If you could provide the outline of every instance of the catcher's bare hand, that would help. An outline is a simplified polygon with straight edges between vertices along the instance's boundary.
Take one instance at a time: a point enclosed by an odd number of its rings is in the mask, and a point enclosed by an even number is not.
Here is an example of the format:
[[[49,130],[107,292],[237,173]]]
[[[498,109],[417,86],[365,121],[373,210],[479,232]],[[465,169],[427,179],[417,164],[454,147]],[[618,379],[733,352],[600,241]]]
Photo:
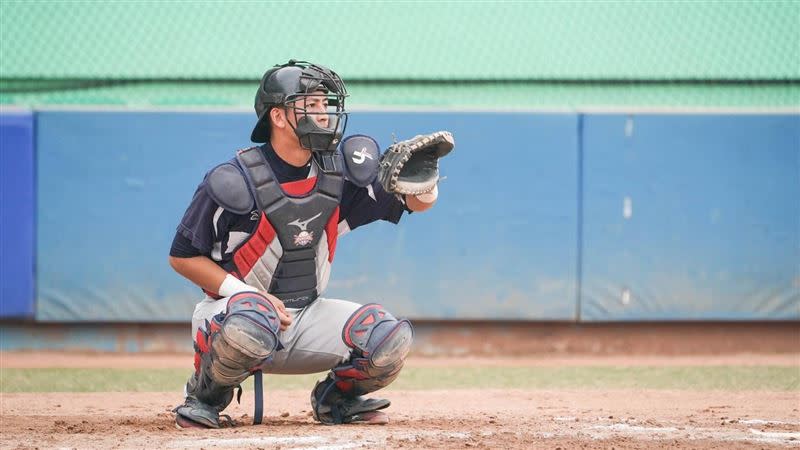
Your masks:
[[[425,135],[418,135],[411,139],[395,143],[386,150],[381,157],[379,168],[379,179],[383,187],[387,192],[400,194],[415,195],[423,194],[432,191],[437,184],[439,177],[438,160],[451,152],[454,147],[454,139],[451,133],[447,131],[441,131]]]
[[[270,302],[275,308],[279,318],[280,322],[280,330],[285,331],[292,322],[292,317],[288,313],[284,304],[280,299],[273,295],[262,291],[261,292]]]

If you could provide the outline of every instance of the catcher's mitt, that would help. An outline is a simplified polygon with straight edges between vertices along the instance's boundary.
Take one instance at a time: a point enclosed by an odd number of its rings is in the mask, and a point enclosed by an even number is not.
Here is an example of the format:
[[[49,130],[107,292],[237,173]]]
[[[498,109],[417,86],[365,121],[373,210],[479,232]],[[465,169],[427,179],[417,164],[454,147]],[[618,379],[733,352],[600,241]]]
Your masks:
[[[448,154],[454,147],[454,139],[451,133],[446,131],[441,131],[426,135],[418,135],[411,139],[395,143],[388,148],[381,157],[379,169],[379,179],[384,189],[391,193],[417,195],[432,191],[436,185],[439,179],[438,160]]]

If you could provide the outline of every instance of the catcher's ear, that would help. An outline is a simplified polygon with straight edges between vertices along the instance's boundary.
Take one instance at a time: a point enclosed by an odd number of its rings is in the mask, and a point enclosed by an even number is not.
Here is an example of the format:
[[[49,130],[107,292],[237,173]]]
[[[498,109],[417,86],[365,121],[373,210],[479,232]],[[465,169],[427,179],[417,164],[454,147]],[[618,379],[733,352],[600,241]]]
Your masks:
[[[341,144],[340,149],[344,161],[345,170],[347,178],[354,184],[360,187],[364,187],[372,183],[377,176],[380,154],[378,144],[373,138],[363,135],[352,135],[344,139]]]
[[[286,114],[284,110],[276,107],[277,108],[272,108],[269,112],[270,119],[272,126],[280,128],[285,128],[287,124]]]

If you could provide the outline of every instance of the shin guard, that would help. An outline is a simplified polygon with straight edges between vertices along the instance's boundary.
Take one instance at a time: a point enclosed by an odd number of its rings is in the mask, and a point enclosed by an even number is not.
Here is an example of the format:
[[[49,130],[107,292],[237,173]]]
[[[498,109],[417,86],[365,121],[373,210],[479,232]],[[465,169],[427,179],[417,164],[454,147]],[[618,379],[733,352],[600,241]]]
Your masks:
[[[174,410],[178,415],[208,427],[219,428],[219,413],[229,405],[233,397],[233,390],[272,355],[280,347],[277,335],[280,323],[276,311],[270,302],[260,294],[245,291],[229,298],[225,313],[219,314],[206,323],[206,331],[199,329],[195,339],[195,371],[186,386],[186,402]]]
[[[360,396],[387,386],[397,378],[413,341],[413,328],[408,320],[398,320],[378,304],[367,304],[358,309],[347,321],[343,330],[343,340],[353,350],[352,355],[348,362],[332,369],[327,378],[316,385],[311,396],[312,410],[316,419],[324,423],[347,423],[360,413],[384,408],[390,405],[387,400],[362,399]]]

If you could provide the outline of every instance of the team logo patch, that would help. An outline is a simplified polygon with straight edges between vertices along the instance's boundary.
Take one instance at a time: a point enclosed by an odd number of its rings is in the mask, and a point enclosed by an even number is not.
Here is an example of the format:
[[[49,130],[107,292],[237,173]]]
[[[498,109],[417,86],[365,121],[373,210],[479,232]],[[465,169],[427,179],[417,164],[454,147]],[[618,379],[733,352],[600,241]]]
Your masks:
[[[296,226],[300,229],[299,233],[293,236],[293,241],[296,246],[304,246],[310,244],[314,239],[314,235],[313,231],[308,231],[307,228],[308,224],[315,219],[321,216],[321,212],[316,215],[308,219],[304,220],[297,219],[287,224],[287,225]]]
[[[300,233],[294,236],[294,244],[298,246],[303,246],[307,245],[312,242],[314,238],[313,231],[301,231]]]
[[[353,156],[352,161],[357,164],[362,164],[367,159],[374,160],[373,156],[371,155],[366,147],[362,147],[361,151],[357,151],[353,152]]]

